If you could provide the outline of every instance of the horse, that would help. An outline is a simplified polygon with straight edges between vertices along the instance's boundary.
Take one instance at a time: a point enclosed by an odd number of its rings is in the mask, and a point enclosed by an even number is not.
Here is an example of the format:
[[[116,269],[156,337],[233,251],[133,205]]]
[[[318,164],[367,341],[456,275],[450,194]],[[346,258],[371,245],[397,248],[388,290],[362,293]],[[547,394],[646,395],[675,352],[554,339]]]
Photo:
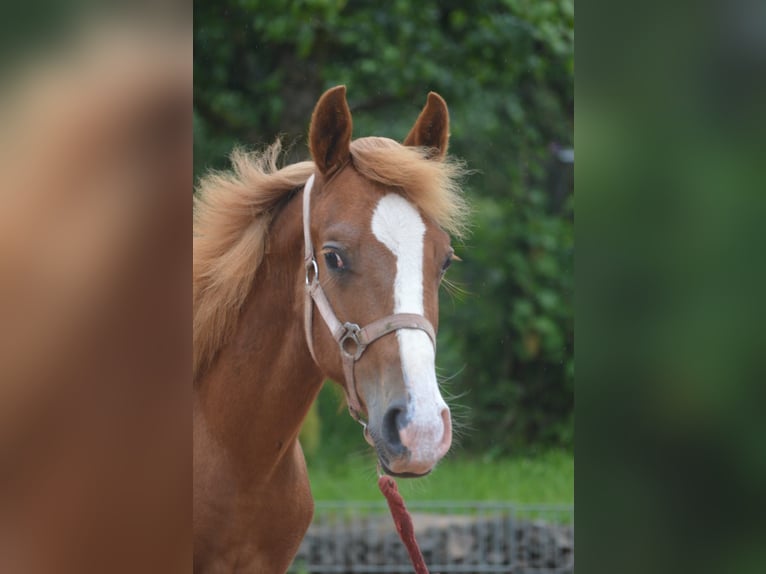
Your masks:
[[[445,101],[433,91],[403,144],[381,136],[352,139],[352,118],[343,85],[322,94],[311,116],[308,144],[312,160],[279,167],[280,140],[261,152],[233,151],[233,171],[211,173],[201,179],[194,209],[193,318],[194,572],[284,572],[288,568],[312,519],[313,507],[305,460],[298,439],[300,427],[325,378],[343,386],[350,413],[362,423],[364,439],[375,449],[381,469],[392,476],[416,477],[428,474],[451,447],[452,429],[450,411],[441,395],[435,373],[435,340],[438,323],[438,289],[454,255],[450,236],[459,237],[465,228],[467,205],[459,184],[465,168],[448,155],[449,115]]]

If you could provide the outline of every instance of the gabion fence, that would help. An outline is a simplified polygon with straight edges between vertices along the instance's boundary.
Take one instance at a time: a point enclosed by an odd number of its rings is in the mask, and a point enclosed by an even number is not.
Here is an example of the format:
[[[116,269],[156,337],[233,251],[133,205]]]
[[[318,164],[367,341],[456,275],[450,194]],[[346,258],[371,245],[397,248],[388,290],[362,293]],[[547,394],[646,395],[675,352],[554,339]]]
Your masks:
[[[432,574],[465,573],[553,574],[572,574],[574,570],[574,509],[568,505],[524,505],[501,502],[414,502],[408,502],[420,548]],[[406,551],[397,534],[385,502],[375,503],[345,502],[316,502],[314,520],[289,571],[294,574],[335,573],[392,573],[411,574],[413,570]]]

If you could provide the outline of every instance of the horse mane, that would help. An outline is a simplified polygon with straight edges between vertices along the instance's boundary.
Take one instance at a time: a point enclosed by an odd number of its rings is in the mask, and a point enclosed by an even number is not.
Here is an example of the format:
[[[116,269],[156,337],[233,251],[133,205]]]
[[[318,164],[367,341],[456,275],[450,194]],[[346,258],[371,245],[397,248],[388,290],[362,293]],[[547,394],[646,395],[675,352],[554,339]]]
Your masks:
[[[314,162],[302,162],[279,168],[282,143],[278,140],[261,152],[247,152],[236,148],[231,155],[232,171],[212,172],[201,179],[194,205],[193,262],[193,377],[196,382],[234,330],[239,312],[249,293],[265,251],[269,228],[275,213],[292,192],[302,187],[315,169]],[[462,163],[451,158],[431,161],[429,149],[404,146],[388,138],[366,137],[351,141],[352,166],[364,177],[392,188],[406,197],[453,236],[462,237],[466,227],[467,206],[458,182],[466,172]]]
[[[441,160],[429,159],[432,155],[431,149],[405,146],[391,139],[382,137],[364,137],[351,142],[351,153],[353,165],[359,173],[368,179],[393,188],[420,208],[426,216],[431,218],[443,229],[456,238],[461,238],[466,230],[468,207],[461,190],[460,181],[467,172],[462,162],[450,157]]]

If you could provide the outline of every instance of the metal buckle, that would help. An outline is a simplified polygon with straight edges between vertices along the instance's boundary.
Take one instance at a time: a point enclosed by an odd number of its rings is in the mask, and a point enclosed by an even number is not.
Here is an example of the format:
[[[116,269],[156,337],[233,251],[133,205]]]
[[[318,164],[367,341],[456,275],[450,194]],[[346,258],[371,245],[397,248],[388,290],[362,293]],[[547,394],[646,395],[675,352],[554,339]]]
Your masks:
[[[367,421],[364,420],[360,414],[349,405],[347,408],[352,419],[358,423],[363,427],[363,431],[366,432],[367,430]]]
[[[359,359],[366,346],[359,339],[358,335],[361,329],[357,324],[346,322],[343,326],[345,331],[339,341],[340,348],[342,353],[356,361]],[[353,346],[350,346],[349,341],[350,341]]]
[[[305,269],[305,281],[307,286],[310,285],[317,280],[318,276],[318,268],[317,263],[315,258],[312,258],[310,261],[306,262]],[[313,267],[313,277],[310,277],[312,270]]]

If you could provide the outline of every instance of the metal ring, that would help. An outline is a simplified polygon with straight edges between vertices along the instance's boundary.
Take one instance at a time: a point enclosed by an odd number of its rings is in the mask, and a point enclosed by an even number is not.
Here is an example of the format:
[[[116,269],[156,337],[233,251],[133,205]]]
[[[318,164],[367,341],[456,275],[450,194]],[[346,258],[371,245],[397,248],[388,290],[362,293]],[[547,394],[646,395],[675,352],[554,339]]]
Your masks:
[[[307,286],[312,284],[313,282],[317,280],[318,276],[318,268],[317,264],[316,259],[312,258],[309,262],[306,263],[306,270],[305,281]],[[310,273],[313,266],[313,277],[310,278]]]
[[[343,326],[345,331],[339,341],[341,352],[345,355],[354,359],[355,361],[359,359],[366,346],[358,339],[358,333],[362,330],[357,324],[346,322]],[[353,353],[346,348],[346,342],[350,340],[354,342],[355,348]]]

